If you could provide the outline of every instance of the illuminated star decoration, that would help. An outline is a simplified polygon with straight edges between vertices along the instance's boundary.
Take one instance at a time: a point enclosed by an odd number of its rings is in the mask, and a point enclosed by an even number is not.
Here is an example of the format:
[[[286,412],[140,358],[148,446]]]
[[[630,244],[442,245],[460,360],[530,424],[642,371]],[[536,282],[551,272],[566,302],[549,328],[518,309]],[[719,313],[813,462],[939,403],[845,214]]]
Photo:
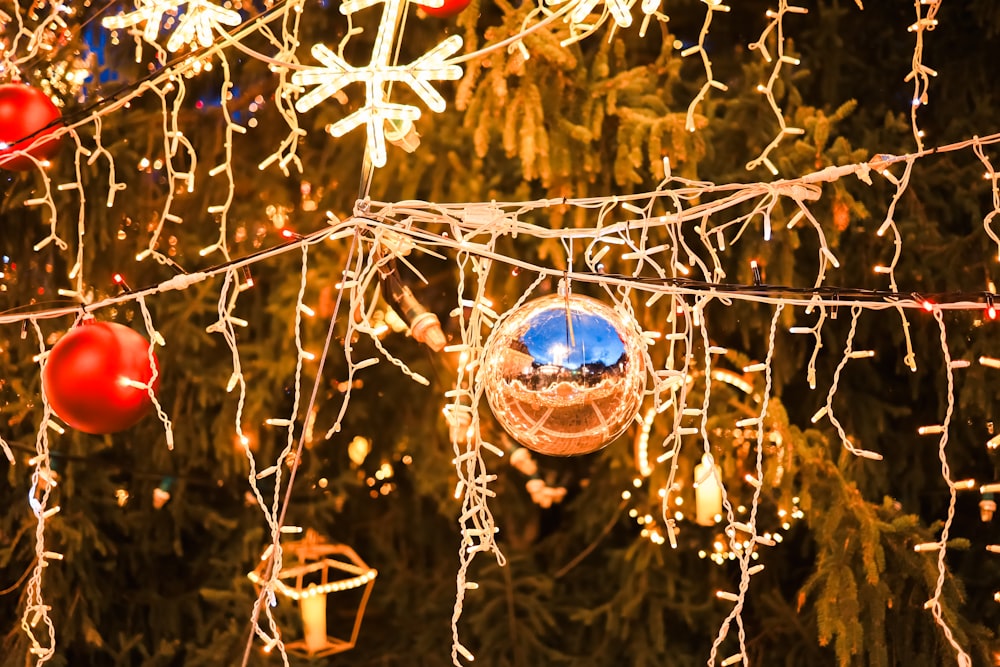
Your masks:
[[[413,122],[422,114],[416,106],[388,102],[387,82],[401,82],[407,84],[433,112],[441,113],[445,108],[445,100],[428,82],[432,80],[456,80],[462,77],[462,69],[457,65],[446,65],[446,59],[460,49],[463,42],[460,36],[451,36],[411,63],[400,66],[391,65],[392,52],[405,0],[384,0],[384,7],[369,66],[355,68],[323,44],[316,44],[310,52],[326,67],[297,71],[292,75],[294,85],[317,85],[297,101],[294,108],[301,113],[307,112],[322,101],[334,95],[350,83],[361,82],[366,85],[366,105],[325,129],[336,138],[363,124],[367,125],[367,148],[372,164],[380,168],[387,162],[384,127],[386,121]],[[341,12],[346,15],[375,4],[378,0],[350,0],[341,5]]]
[[[103,19],[102,24],[105,28],[115,30],[135,26],[145,22],[143,37],[146,41],[153,42],[158,35],[164,15],[169,12],[177,12],[181,5],[187,5],[186,11],[180,15],[177,26],[167,44],[168,51],[176,52],[183,46],[196,40],[203,48],[213,44],[213,30],[221,25],[236,26],[243,22],[238,12],[215,5],[205,0],[141,0],[140,6],[134,11],[120,15]]]

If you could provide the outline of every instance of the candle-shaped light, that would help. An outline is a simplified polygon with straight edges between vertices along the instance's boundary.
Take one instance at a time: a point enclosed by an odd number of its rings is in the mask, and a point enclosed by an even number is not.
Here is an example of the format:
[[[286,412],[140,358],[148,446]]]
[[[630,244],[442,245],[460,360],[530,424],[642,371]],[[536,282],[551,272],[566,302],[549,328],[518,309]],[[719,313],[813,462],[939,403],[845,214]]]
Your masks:
[[[719,483],[719,472],[710,454],[705,453],[700,462],[695,468],[696,521],[699,525],[710,526],[717,524],[716,517],[722,513],[722,489]]]
[[[314,585],[310,585],[299,601],[303,622],[305,644],[309,653],[316,653],[328,645],[326,610],[327,594],[317,592]]]

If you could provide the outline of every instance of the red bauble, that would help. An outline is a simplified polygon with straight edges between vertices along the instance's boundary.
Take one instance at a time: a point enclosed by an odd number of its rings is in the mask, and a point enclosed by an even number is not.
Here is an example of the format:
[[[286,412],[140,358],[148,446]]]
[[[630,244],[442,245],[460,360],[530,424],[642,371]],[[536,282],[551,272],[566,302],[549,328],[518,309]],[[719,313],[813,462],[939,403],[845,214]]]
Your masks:
[[[34,143],[37,139],[54,133],[59,127],[53,123],[61,118],[60,111],[44,93],[27,85],[17,83],[0,85],[0,141],[5,147],[0,153],[0,168],[21,171],[34,168],[35,164],[30,158],[24,155],[13,155],[14,151],[26,149]],[[41,143],[35,144],[27,153],[39,160],[46,160],[54,154],[58,147],[59,139],[51,138]],[[48,128],[38,134],[43,128]]]
[[[149,411],[151,403],[146,390],[126,385],[121,380],[128,379],[147,384],[152,376],[148,353],[149,343],[144,337],[129,327],[114,323],[89,321],[70,330],[50,350],[43,373],[43,385],[49,404],[57,416],[70,426],[86,433],[101,434],[117,432],[131,427]]]
[[[467,8],[470,4],[470,0],[444,0],[443,6],[437,7],[431,7],[418,3],[422,10],[429,15],[441,18],[449,18],[458,14]]]

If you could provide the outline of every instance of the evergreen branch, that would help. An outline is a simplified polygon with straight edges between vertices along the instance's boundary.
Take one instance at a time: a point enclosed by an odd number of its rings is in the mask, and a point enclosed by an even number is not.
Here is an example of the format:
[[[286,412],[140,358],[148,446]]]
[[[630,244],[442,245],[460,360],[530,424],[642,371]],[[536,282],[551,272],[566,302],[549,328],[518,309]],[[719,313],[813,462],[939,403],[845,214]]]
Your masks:
[[[581,552],[553,574],[553,579],[560,579],[568,573],[587,557],[611,531],[618,522],[622,512],[628,506],[628,501],[624,499],[619,504],[616,511],[592,542],[585,547]]]
[[[32,559],[31,563],[29,564],[27,568],[18,580],[13,585],[6,589],[0,590],[0,596],[10,594],[18,589],[32,572],[37,559]]]

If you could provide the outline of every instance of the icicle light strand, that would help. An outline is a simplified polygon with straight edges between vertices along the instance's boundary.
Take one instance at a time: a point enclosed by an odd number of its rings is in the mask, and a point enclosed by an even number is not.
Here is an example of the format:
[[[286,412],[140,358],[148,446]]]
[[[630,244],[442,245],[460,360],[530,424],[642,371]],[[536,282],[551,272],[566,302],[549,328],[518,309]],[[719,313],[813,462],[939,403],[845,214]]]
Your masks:
[[[479,429],[479,408],[485,389],[482,382],[475,379],[483,376],[470,370],[469,362],[459,366],[455,387],[456,391],[453,402],[446,407],[446,419],[458,421],[459,427],[450,428],[455,465],[462,502],[462,510],[458,520],[462,537],[459,550],[459,566],[456,576],[456,597],[451,621],[452,639],[452,664],[461,667],[461,659],[471,662],[475,657],[460,641],[459,622],[462,616],[466,592],[473,589],[468,580],[468,571],[477,554],[491,552],[502,567],[506,560],[495,540],[496,526],[486,499],[496,495],[487,485],[497,477],[489,474],[484,457],[484,450],[502,454],[501,450],[483,441]],[[482,304],[492,262],[465,250],[458,253],[459,282],[457,289],[463,348],[470,362],[482,356],[484,319],[489,318],[481,308],[472,308],[467,318],[461,304],[463,299]],[[471,298],[465,296],[467,275],[471,271],[477,278]],[[514,308],[525,302],[533,288],[539,284],[540,278],[517,301]],[[497,239],[494,233],[485,245],[491,248]],[[464,238],[466,248],[471,244]]]
[[[740,661],[749,665],[746,649],[746,636],[742,614],[751,577],[750,564],[758,545],[756,520],[760,501],[761,485],[754,485],[749,517],[746,522],[737,522],[734,510],[723,483],[716,472],[717,481],[723,490],[723,502],[727,515],[727,532],[732,551],[736,553],[740,566],[740,581],[737,594],[718,597],[734,602],[734,606],[721,625],[710,652],[708,664],[714,665],[720,648],[727,636],[732,622],[736,622],[739,647],[739,652],[723,660],[723,664],[736,664]],[[774,356],[776,331],[784,305],[778,304],[772,317],[768,338],[768,348],[764,363],[765,385],[756,427],[755,463],[756,479],[763,480],[763,458],[764,426],[772,385],[771,364]],[[743,546],[740,533],[749,535],[745,539],[750,546]]]
[[[46,521],[59,512],[59,506],[49,507],[48,503],[54,486],[54,476],[50,466],[49,447],[49,425],[52,413],[43,384],[41,388],[42,416],[37,430],[32,473],[28,501],[36,520],[35,535],[35,561],[25,592],[25,605],[21,621],[21,626],[31,645],[29,652],[37,665],[42,665],[55,657],[56,633],[54,624],[49,614],[51,607],[47,605],[43,596],[43,576],[48,565],[45,532]],[[30,320],[35,332],[39,348],[38,360],[40,373],[44,373],[46,358],[45,337],[36,320]],[[36,633],[41,623],[45,630],[47,642],[43,643]]]
[[[164,427],[165,438],[168,449],[172,451],[174,444],[172,422],[159,401],[154,391],[154,387],[159,375],[159,369],[154,357],[154,350],[157,345],[164,346],[165,342],[159,332],[155,329],[150,312],[143,296],[137,299],[149,339],[148,357],[151,374],[149,379],[142,388],[146,391],[148,397],[154,408],[157,415]]]
[[[697,128],[695,116],[698,107],[713,87],[725,92],[729,89],[724,83],[715,80],[711,61],[705,48],[705,44],[716,12],[730,12],[730,7],[719,0],[702,0],[706,6],[706,15],[696,44],[681,50],[681,56],[686,57],[697,54],[699,55],[705,72],[706,81],[690,103],[686,114],[685,129],[693,133]]]
[[[935,309],[933,314],[939,328],[939,336],[947,383],[946,396],[946,409],[938,445],[938,457],[940,461],[942,478],[949,487],[949,502],[946,518],[941,530],[939,541],[940,548],[937,553],[937,566],[938,574],[933,595],[927,603],[937,624],[957,655],[957,664],[961,667],[971,667],[972,662],[971,658],[958,643],[954,637],[952,629],[944,618],[942,606],[940,601],[947,572],[947,566],[945,562],[948,540],[956,509],[956,484],[951,478],[950,469],[947,458],[947,446],[949,438],[949,428],[955,408],[954,375],[951,363],[951,356],[947,338],[947,332],[942,313],[939,309]]]
[[[933,30],[938,26],[937,15],[941,4],[940,0],[914,0],[914,6],[916,17],[915,22],[909,26],[908,31],[914,33],[915,39],[911,70],[904,80],[913,82],[913,97],[910,111],[912,131],[918,150],[922,150],[924,134],[919,128],[917,122],[917,112],[920,107],[928,103],[929,77],[936,76],[937,72],[923,63],[924,34]]]
[[[853,305],[852,310],[852,316],[850,328],[846,338],[843,356],[835,369],[832,381],[825,402],[825,415],[836,430],[844,448],[859,457],[877,460],[882,460],[882,455],[875,452],[859,449],[852,443],[839,419],[834,415],[833,401],[838,389],[842,373],[848,362],[852,359],[853,343],[859,319],[863,309],[858,305]]]
[[[746,164],[748,172],[763,164],[774,175],[778,175],[778,170],[768,156],[774,151],[786,136],[804,135],[804,129],[796,127],[790,127],[786,124],[783,113],[774,95],[774,86],[780,79],[783,67],[800,65],[799,59],[787,54],[784,33],[784,20],[787,14],[806,14],[808,9],[789,4],[787,0],[779,0],[777,11],[768,9],[766,14],[770,21],[758,40],[749,46],[750,50],[757,50],[766,63],[772,64],[772,68],[766,84],[758,84],[757,89],[765,98],[779,125],[779,131],[769,144],[764,148],[759,156]],[[772,32],[774,34],[776,54],[772,57],[766,46]]]

